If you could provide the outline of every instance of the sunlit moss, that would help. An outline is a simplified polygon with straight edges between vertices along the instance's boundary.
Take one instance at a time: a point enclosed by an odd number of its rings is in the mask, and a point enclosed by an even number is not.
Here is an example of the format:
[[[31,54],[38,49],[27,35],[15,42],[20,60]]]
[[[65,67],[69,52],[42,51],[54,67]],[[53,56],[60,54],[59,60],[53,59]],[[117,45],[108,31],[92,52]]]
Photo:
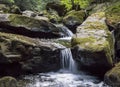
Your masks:
[[[27,43],[26,44],[35,46],[36,45],[35,40],[28,37],[27,37],[20,35],[12,34],[8,33],[4,33],[0,32],[0,37],[5,37],[9,39],[10,40],[15,41],[19,41],[23,43]]]
[[[73,10],[69,12],[66,14],[66,16],[62,19],[65,21],[70,20],[68,19],[72,20],[70,19],[80,22],[78,23],[82,23],[84,20],[85,16],[85,12],[83,11],[77,11]]]
[[[20,26],[33,27],[40,27],[40,25],[41,21],[36,19],[24,16],[15,14],[10,14],[12,15],[8,15],[10,16],[8,17],[10,21],[11,24],[15,26]]]

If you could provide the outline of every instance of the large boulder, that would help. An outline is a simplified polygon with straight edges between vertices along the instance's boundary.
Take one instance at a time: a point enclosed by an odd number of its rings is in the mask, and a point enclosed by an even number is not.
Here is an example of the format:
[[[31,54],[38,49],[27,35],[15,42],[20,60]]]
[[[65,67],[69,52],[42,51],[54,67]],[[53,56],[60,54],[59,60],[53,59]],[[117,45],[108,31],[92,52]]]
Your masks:
[[[78,25],[82,24],[85,19],[85,12],[83,11],[77,11],[73,10],[69,12],[68,12],[64,18],[63,17],[63,22],[65,26],[66,26],[74,33],[76,33],[76,29]]]
[[[0,31],[13,33],[18,34],[19,34],[31,37],[47,38],[54,38],[61,37],[61,33],[63,32],[60,32],[58,28],[53,25],[53,24],[49,22],[44,20],[40,20],[38,19],[32,18],[25,16],[13,14],[0,14],[0,29],[1,27]]]
[[[14,34],[4,33],[0,33],[0,75],[18,75],[28,73],[33,73],[44,72],[54,70],[56,70],[60,68],[60,49],[65,48],[58,45],[60,44],[52,43],[49,41],[45,42],[41,41],[38,39],[34,39],[27,37]]]
[[[105,74],[104,78],[104,82],[112,87],[120,87],[120,63],[119,63],[115,65],[115,67],[110,70]]]
[[[0,78],[0,87],[18,87],[17,84],[17,80],[14,78],[9,76],[5,76],[5,77]]]
[[[71,42],[74,49],[73,54],[74,57],[79,63],[80,64],[85,67],[89,69],[90,70],[96,71],[97,74],[97,70],[101,70],[100,71],[99,73],[105,71],[113,66],[113,62],[114,50],[113,40],[111,32],[109,31],[107,26],[105,22],[105,13],[103,12],[99,12],[101,13],[97,13],[93,14],[87,18],[85,22],[77,28],[77,32],[75,36],[72,38],[72,42]]]

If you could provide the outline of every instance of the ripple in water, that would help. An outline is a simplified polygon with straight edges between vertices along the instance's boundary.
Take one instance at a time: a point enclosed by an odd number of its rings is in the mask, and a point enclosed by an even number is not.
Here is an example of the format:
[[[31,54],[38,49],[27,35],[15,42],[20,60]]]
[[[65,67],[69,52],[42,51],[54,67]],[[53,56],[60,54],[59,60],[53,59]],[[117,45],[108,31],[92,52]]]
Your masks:
[[[41,73],[37,75],[30,75],[23,77],[25,81],[29,81],[28,80],[30,81],[28,82],[27,83],[24,87],[110,87],[106,85],[96,77],[92,76],[89,75],[84,72],[79,72],[78,74],[74,74],[68,71],[62,70],[61,70],[57,72]]]

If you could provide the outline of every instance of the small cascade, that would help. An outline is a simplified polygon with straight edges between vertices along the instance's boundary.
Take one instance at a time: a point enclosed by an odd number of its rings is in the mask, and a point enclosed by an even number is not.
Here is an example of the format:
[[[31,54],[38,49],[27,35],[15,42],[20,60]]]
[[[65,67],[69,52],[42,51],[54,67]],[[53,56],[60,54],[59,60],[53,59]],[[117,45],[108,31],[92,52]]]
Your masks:
[[[77,72],[77,67],[75,61],[73,59],[72,54],[70,48],[66,48],[62,50],[61,51],[61,61],[62,69],[67,70],[74,73]]]
[[[61,33],[62,31],[63,37],[72,37],[73,35],[72,31],[70,31],[67,27],[62,24],[57,24],[55,25],[59,30],[60,28]]]

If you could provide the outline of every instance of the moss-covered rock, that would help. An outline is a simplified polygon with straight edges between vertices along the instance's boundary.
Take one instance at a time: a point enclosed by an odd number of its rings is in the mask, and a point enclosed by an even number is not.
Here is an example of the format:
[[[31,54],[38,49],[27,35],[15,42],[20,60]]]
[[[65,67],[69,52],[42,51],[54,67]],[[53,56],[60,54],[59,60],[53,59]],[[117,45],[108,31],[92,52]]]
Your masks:
[[[3,13],[10,13],[21,14],[21,12],[19,8],[20,7],[18,7],[15,5],[9,5],[11,6],[4,4],[0,4],[0,12]]]
[[[60,53],[59,48],[55,43],[47,41],[48,42],[42,41],[38,40],[40,39],[35,39],[19,35],[7,33],[1,33],[0,31],[0,75],[14,75],[14,76],[27,73],[36,73],[48,71],[53,70],[59,69],[60,67]]]
[[[119,25],[120,19],[120,14],[119,16],[120,12],[120,2],[116,2],[118,3],[115,3],[109,7],[106,11],[106,16],[107,20],[106,20],[108,25],[114,28],[117,28],[118,23]]]
[[[65,25],[66,26],[73,32],[75,33],[76,31],[76,27],[81,24],[82,24],[85,19],[85,12],[83,11],[77,11],[73,10],[69,12],[68,12],[64,18],[63,17],[63,22]]]
[[[119,63],[115,65],[115,67],[110,70],[105,74],[104,78],[104,82],[109,85],[113,87],[120,87],[120,63]]]
[[[120,41],[120,2],[119,1],[117,2],[112,4],[106,11],[106,19],[107,17],[106,21],[108,25],[110,30],[114,30],[114,34],[116,43],[116,57],[119,58],[120,58],[119,51],[120,53],[120,43],[119,45]]]
[[[56,27],[51,23],[47,21],[41,19],[41,20],[33,18],[32,18],[25,16],[13,14],[0,14],[0,28],[2,28],[2,30],[1,31],[13,33],[19,34],[32,37],[47,38],[52,38],[61,37],[61,35],[62,31],[61,33],[57,27]]]
[[[59,3],[51,2],[52,3],[47,3],[46,7],[46,11],[47,9],[48,11],[52,9],[53,10],[57,12],[59,16],[64,16],[67,10],[65,6],[66,5],[63,5]]]
[[[58,14],[56,11],[52,10],[48,11],[47,10],[46,17],[50,19],[48,20],[53,23],[58,23],[62,21],[62,19]]]
[[[0,12],[3,13],[9,12],[10,8],[4,4],[0,4]]]
[[[17,84],[17,80],[14,78],[9,76],[5,76],[7,77],[0,78],[0,87],[18,87]]]
[[[101,12],[93,14],[91,16],[87,18],[85,22],[77,28],[77,32],[75,36],[72,38],[72,42],[71,42],[73,47],[76,48],[77,46],[77,50],[78,52],[75,51],[75,53],[73,52],[74,57],[75,55],[75,59],[79,61],[81,65],[85,66],[86,67],[90,67],[89,69],[97,70],[97,69],[102,71],[102,70],[106,70],[108,68],[112,67],[113,65],[114,46],[113,40],[111,32],[109,32],[108,28],[105,22],[105,14],[104,12]],[[104,69],[103,68],[104,66]]]

